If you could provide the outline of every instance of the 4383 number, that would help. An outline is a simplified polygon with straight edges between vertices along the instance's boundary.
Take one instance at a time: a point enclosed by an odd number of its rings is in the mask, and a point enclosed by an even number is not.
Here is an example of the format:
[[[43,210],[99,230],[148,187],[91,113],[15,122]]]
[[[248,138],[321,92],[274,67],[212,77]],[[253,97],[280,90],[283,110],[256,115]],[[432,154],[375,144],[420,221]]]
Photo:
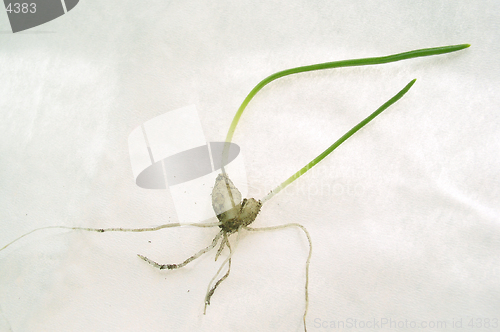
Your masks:
[[[487,318],[472,318],[467,325],[468,325],[469,328],[487,328],[485,329],[494,328],[498,328],[499,324],[497,323],[499,323],[497,318],[491,318],[493,319]]]
[[[6,6],[6,11],[9,13],[36,13],[36,3],[9,3],[7,7]]]

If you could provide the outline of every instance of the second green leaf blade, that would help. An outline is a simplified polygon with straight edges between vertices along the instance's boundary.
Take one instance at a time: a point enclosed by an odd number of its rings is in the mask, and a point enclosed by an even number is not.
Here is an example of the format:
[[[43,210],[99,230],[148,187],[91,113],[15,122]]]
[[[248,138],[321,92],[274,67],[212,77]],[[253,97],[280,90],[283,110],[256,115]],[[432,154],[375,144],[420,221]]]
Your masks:
[[[328,148],[323,152],[302,168],[297,172],[291,176],[281,184],[274,189],[267,195],[262,199],[262,203],[266,201],[279,192],[313,167],[327,156],[350,137],[371,121],[377,116],[392,105],[406,94],[416,81],[416,79],[413,79],[400,91],[375,111],[355,126],[335,142]]]

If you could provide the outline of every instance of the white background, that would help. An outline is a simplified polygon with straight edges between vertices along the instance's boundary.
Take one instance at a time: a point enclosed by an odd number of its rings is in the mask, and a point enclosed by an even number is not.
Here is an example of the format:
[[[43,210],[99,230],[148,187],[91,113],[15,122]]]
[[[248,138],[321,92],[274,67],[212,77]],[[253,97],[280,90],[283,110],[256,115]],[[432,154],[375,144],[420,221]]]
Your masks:
[[[500,248],[499,171],[500,3],[496,1],[206,1],[82,0],[69,14],[25,32],[11,34],[6,12],[0,12],[0,247],[36,227],[55,225],[95,227],[143,227],[178,221],[169,192],[141,189],[134,184],[127,148],[128,133],[144,122],[167,111],[195,103],[208,141],[223,141],[233,115],[248,92],[265,76],[290,67],[344,59],[387,55],[421,48],[467,43],[473,46],[457,53],[376,66],[332,70],[302,74],[276,81],[259,93],[246,110],[234,138],[245,157],[251,197],[260,198],[325,149],[341,135],[399,91],[414,77],[418,80],[408,94],[296,182],[265,204],[254,226],[268,226],[298,221],[310,231],[314,247],[310,270],[310,306],[307,320],[309,331],[339,331],[343,329],[316,328],[314,323],[348,320],[447,321],[447,328],[426,329],[453,331],[452,322],[462,319],[465,331],[471,319],[478,323],[500,318]],[[304,265],[308,248],[304,235],[297,230],[242,234],[233,261],[233,272],[215,293],[206,316],[202,316],[205,288],[220,264],[213,251],[179,271],[159,271],[138,258],[137,252],[164,263],[177,263],[210,243],[217,230],[186,227],[139,234],[46,230],[29,235],[0,253],[0,330],[13,331],[302,331]]]

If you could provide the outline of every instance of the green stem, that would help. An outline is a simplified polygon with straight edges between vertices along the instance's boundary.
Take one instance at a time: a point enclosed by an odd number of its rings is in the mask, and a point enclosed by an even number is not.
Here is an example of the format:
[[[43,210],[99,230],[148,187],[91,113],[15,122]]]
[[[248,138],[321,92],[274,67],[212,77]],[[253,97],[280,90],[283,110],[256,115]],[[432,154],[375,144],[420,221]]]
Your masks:
[[[226,138],[226,142],[231,142],[237,125],[244,110],[255,95],[267,84],[277,79],[288,75],[311,71],[325,69],[345,67],[382,64],[420,57],[442,54],[453,52],[467,48],[471,45],[469,44],[456,45],[422,49],[386,56],[337,61],[311,65],[293,68],[281,71],[271,75],[264,79],[254,87],[244,100],[235,115],[229,129]]]
[[[285,76],[305,72],[326,69],[357,66],[382,64],[420,57],[436,55],[454,52],[470,47],[470,44],[455,45],[415,50],[411,51],[387,56],[366,58],[337,61],[293,68],[281,71],[271,75],[259,82],[249,93],[240,106],[234,117],[227,134],[222,156],[222,172],[225,173],[224,165],[227,163],[229,147],[237,125],[243,112],[249,103],[258,92],[266,85],[275,80]],[[375,112],[352,129],[336,142],[328,149],[303,168],[293,175],[279,186],[269,193],[263,200],[263,202],[270,198],[315,165],[324,158],[343,142],[406,93],[416,80],[413,80],[402,90],[395,96]]]
[[[381,113],[405,95],[416,81],[415,79],[410,82],[399,92],[370,115],[355,126],[334,143],[328,148],[309,163],[302,168],[273,190],[265,197],[261,200],[264,202],[268,200],[273,196],[279,192],[298,178],[322,160],[345,141]]]

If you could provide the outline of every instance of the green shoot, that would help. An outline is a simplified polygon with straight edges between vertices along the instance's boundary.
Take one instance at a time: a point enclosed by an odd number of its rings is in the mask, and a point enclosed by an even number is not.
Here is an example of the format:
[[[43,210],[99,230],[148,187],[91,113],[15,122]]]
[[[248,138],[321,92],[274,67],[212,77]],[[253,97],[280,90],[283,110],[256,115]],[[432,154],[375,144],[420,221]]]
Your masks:
[[[335,142],[328,148],[314,159],[294,174],[281,184],[274,189],[265,197],[262,200],[263,203],[268,200],[287,186],[297,179],[306,172],[322,160],[345,141],[363,127],[371,121],[377,116],[405,95],[416,81],[415,79],[410,82],[399,92],[375,111],[370,115],[355,126]]]
[[[383,64],[414,58],[442,54],[449,53],[468,48],[471,44],[461,44],[457,45],[422,49],[386,56],[355,59],[337,61],[298,67],[285,70],[275,73],[265,78],[254,87],[244,100],[235,115],[228,131],[226,138],[226,142],[231,142],[237,125],[243,112],[249,103],[258,92],[265,86],[271,82],[282,77],[294,74],[318,70],[336,68],[358,66]]]
[[[326,69],[358,66],[384,64],[413,58],[443,54],[458,51],[469,47],[470,44],[455,45],[415,50],[407,52],[395,54],[387,56],[356,59],[344,60],[324,63],[292,68],[275,73],[265,78],[254,87],[246,97],[235,114],[226,137],[226,143],[230,143],[243,112],[249,103],[258,92],[265,86],[275,80],[285,76],[311,71]],[[321,155],[308,164],[310,168],[334,150],[339,145],[372,119],[369,117],[366,123],[360,123],[360,128],[355,127],[340,140],[335,143]],[[264,200],[265,201],[299,177],[306,171],[303,168],[271,192]],[[227,162],[229,144],[225,144],[224,150],[222,156],[222,170],[225,174],[224,166]],[[409,89],[413,83],[406,87]],[[377,113],[374,117],[380,113]]]

